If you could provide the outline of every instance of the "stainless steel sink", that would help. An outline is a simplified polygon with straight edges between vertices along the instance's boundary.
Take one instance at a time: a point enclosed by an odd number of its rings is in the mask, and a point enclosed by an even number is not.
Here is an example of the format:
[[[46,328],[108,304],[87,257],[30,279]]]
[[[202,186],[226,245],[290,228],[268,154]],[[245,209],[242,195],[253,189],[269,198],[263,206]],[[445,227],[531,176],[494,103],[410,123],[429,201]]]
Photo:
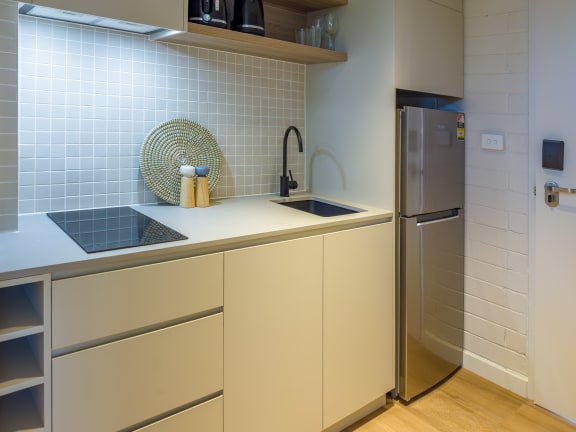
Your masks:
[[[338,216],[356,213],[363,211],[362,209],[345,206],[324,200],[320,200],[315,198],[285,201],[274,201],[272,202],[298,210],[324,217]]]

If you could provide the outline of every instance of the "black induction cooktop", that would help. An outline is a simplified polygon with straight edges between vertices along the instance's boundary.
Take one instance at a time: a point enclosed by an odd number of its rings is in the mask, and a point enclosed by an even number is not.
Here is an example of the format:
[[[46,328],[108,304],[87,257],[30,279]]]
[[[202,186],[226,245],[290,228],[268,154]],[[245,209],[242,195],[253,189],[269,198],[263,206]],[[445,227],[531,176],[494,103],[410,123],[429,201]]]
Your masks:
[[[187,239],[187,237],[159,222],[129,207],[119,207],[68,211],[47,213],[48,217],[52,220],[87,253],[91,253],[174,241]]]

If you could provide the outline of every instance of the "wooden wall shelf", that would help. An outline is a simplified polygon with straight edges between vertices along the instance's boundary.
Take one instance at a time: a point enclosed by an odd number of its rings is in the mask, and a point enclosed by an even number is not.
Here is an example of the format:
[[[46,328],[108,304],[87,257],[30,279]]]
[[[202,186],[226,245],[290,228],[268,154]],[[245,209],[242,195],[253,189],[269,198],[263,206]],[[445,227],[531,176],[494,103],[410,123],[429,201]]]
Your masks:
[[[230,52],[305,64],[311,64],[341,62],[347,61],[347,53],[340,52],[298,44],[294,42],[294,30],[306,26],[306,13],[346,5],[349,0],[264,0],[266,28],[266,37],[192,23],[188,23],[188,32],[174,34],[167,32],[151,35],[152,40],[188,45]]]
[[[263,0],[267,3],[282,7],[289,9],[297,10],[305,12],[309,12],[334,7],[347,5],[349,0],[309,0],[305,1],[299,0]]]
[[[160,36],[155,40],[165,42],[182,44],[230,52],[250,55],[298,63],[305,64],[340,62],[347,62],[347,54],[340,52],[298,44],[280,40],[213,27],[190,23],[188,27],[188,32],[175,34],[165,37]]]

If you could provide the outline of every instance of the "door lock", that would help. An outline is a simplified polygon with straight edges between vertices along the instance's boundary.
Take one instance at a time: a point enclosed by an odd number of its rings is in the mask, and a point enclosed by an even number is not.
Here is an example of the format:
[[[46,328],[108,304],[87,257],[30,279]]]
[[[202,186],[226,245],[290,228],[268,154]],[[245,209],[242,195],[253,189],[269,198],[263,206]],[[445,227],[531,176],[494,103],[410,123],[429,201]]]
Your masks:
[[[546,205],[550,207],[557,207],[559,204],[559,197],[560,193],[571,194],[576,194],[576,188],[565,188],[559,187],[558,183],[551,181],[547,181],[544,186],[545,192],[544,197]]]

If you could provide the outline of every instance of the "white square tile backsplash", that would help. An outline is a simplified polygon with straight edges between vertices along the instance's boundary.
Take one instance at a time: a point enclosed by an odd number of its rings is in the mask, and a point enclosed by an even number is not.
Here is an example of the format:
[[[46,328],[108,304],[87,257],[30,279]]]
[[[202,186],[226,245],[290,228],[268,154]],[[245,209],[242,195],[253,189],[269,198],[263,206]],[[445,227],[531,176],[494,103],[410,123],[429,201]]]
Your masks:
[[[157,198],[146,186],[139,170],[140,148],[148,132],[162,122],[175,118],[186,118],[198,122],[214,134],[224,156],[224,161],[219,183],[211,195],[215,198],[272,193],[279,191],[283,133],[293,123],[305,134],[305,66],[291,63],[192,47],[152,42],[143,36],[28,17],[20,17],[19,98],[19,201],[20,213],[29,213],[157,202]],[[301,185],[305,184],[305,157],[296,152],[296,146],[290,141],[289,165]]]
[[[17,4],[13,2],[0,0],[0,231],[15,231],[18,227],[18,189],[17,185],[18,155],[18,135],[17,122],[18,110],[17,71],[18,61]]]

